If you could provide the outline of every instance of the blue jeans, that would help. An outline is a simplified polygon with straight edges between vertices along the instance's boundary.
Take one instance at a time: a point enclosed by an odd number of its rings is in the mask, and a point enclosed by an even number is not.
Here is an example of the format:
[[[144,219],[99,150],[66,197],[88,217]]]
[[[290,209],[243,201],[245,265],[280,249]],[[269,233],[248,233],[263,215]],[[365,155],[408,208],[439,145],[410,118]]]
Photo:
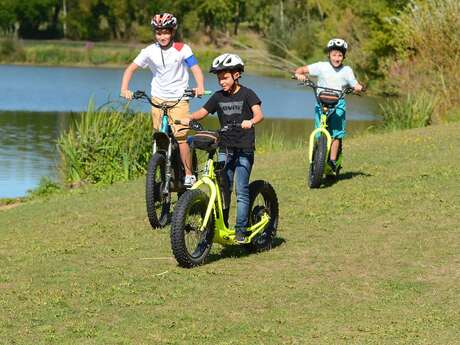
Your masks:
[[[225,171],[227,179],[227,185],[231,194],[234,179],[236,182],[237,211],[235,229],[237,231],[243,231],[248,227],[249,205],[250,202],[249,197],[249,180],[253,164],[254,164],[254,152],[244,151],[240,149],[229,149],[228,152],[219,152],[218,161],[226,161]],[[236,173],[236,178],[234,178]]]

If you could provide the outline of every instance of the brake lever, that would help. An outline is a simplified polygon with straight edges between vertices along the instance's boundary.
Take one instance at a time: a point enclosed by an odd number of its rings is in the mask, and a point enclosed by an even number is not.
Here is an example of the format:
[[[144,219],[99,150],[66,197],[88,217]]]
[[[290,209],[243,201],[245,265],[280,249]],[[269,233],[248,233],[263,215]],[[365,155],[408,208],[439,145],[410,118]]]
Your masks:
[[[190,130],[191,129],[195,131],[203,131],[203,127],[202,124],[197,121],[193,120],[192,119],[189,123]]]

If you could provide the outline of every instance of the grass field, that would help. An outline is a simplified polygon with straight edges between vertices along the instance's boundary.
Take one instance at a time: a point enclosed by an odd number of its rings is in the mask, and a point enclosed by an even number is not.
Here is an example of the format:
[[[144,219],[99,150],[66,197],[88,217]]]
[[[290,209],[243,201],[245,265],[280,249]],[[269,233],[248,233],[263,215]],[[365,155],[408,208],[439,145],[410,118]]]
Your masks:
[[[149,227],[144,208],[144,179],[103,188],[88,188],[27,203],[0,211],[0,344],[443,344],[460,344],[460,170],[456,159],[460,153],[459,123],[420,129],[352,138],[345,142],[345,166],[341,180],[318,190],[308,190],[306,186],[306,149],[257,155],[253,178],[269,179],[276,189],[280,203],[279,239],[274,250],[256,255],[233,249],[214,247],[209,264],[189,270],[179,268],[171,256],[168,229],[153,232]]]

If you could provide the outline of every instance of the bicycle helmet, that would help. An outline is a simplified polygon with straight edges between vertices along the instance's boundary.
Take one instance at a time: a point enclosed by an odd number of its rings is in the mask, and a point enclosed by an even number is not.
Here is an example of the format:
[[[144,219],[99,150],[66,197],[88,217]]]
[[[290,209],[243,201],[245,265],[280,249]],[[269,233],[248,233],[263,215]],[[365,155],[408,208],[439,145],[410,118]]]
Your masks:
[[[169,13],[160,13],[152,17],[151,22],[151,23],[153,30],[160,29],[171,29],[175,30],[177,27],[177,18],[173,15]]]
[[[347,53],[348,46],[347,42],[345,40],[338,38],[334,38],[329,41],[326,48],[328,53],[333,50],[337,50],[341,52],[345,57],[346,51]]]
[[[244,64],[242,60],[238,55],[226,53],[221,55],[217,57],[213,60],[212,65],[210,69],[210,73],[217,73],[221,71],[233,71],[244,72]]]

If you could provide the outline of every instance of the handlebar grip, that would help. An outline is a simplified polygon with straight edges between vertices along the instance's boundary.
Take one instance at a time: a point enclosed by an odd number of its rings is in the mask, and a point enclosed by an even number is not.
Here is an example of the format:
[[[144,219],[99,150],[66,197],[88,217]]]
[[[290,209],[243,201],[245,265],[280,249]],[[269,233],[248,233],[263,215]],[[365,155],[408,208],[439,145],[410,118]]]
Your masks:
[[[195,89],[187,89],[184,91],[184,95],[190,97],[196,97],[196,94]],[[203,94],[204,95],[211,95],[212,93],[212,91],[210,90],[205,90]],[[199,97],[201,97],[200,95]]]
[[[138,99],[146,96],[146,93],[144,91],[138,90],[133,93],[133,97],[134,99]]]

